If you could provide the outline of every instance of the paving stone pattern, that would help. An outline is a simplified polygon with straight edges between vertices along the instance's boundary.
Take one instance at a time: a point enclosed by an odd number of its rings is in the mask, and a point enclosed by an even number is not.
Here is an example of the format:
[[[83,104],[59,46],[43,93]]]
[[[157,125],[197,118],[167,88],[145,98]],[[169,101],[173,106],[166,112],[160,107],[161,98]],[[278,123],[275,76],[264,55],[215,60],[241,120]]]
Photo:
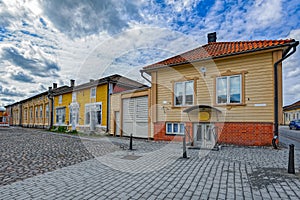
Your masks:
[[[79,163],[36,176],[0,187],[0,199],[300,199],[300,176],[299,172],[300,160],[300,152],[295,152],[296,175],[287,173],[288,149],[273,150],[272,148],[225,146],[219,151],[197,150],[188,150],[189,159],[182,159],[182,149],[180,143],[155,142],[150,141],[134,140],[134,151],[127,150],[128,138],[114,138],[109,137],[97,139],[81,139],[82,149],[92,149],[91,155],[98,155],[93,158]],[[59,135],[42,136],[46,139],[54,137],[54,141],[66,140],[75,141],[79,138],[63,137]],[[46,132],[32,132],[28,131],[27,136],[39,134],[50,134]],[[101,147],[111,149],[101,151]],[[73,142],[65,142],[64,144],[70,144]]]

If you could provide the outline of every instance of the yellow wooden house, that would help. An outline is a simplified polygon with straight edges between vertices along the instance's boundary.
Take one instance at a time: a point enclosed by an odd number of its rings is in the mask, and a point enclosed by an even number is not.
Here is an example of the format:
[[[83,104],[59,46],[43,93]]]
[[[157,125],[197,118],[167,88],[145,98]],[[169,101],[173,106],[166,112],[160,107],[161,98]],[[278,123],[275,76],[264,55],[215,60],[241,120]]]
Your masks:
[[[283,118],[284,118],[283,124],[285,125],[289,125],[290,121],[295,120],[299,120],[300,118],[300,101],[298,101],[290,105],[288,105],[283,107],[283,116],[284,114]]]
[[[64,86],[57,88],[56,82],[55,84],[54,82],[53,87],[50,92],[51,96],[50,98],[53,103],[53,113],[52,118],[53,122],[53,126],[69,126],[70,124],[70,114],[69,107],[72,101],[72,94],[75,81],[71,79],[70,84],[70,86]]]
[[[139,88],[145,86],[142,84],[122,76],[116,74],[95,80],[91,80],[87,83],[82,84],[74,87],[72,94],[71,102],[69,106],[69,124],[72,129],[77,129],[86,132],[108,132],[109,128],[110,94],[126,90]]]
[[[282,40],[216,42],[216,33],[210,33],[208,37],[208,43],[200,47],[145,67],[141,71],[143,77],[145,73],[151,76],[151,115],[152,125],[151,136],[156,140],[181,140],[183,135],[187,135],[188,140],[195,144],[212,146],[215,142],[242,145],[269,145],[278,138],[278,124],[282,123],[282,61],[294,53],[299,42],[292,39]]]

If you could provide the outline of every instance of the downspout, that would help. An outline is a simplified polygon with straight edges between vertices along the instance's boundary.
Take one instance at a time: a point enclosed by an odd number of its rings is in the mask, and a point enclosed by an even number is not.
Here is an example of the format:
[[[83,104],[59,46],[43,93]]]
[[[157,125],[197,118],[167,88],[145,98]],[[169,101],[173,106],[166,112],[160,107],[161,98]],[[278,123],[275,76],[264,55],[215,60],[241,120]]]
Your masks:
[[[276,148],[277,150],[276,140],[278,139],[279,135],[278,136],[279,131],[278,114],[278,73],[277,68],[280,63],[296,52],[296,47],[298,46],[299,42],[300,41],[296,41],[289,45],[288,49],[284,52],[283,57],[274,64],[274,136],[272,140],[272,144],[275,150]],[[291,48],[293,48],[292,52],[288,53],[289,52]]]
[[[50,87],[49,86],[48,94],[47,96],[50,101],[50,109],[51,107],[50,116],[50,123],[49,130],[51,130],[53,126],[53,111],[54,107],[53,98],[52,88]]]
[[[107,124],[106,127],[106,133],[110,132],[109,131],[109,118],[110,120],[109,116],[110,112],[109,113],[110,109],[110,87],[111,89],[110,84],[110,79],[108,79],[107,82],[107,109],[106,124]]]
[[[145,80],[151,84],[151,81],[147,78],[144,76],[144,71],[142,70],[140,70],[141,75]]]

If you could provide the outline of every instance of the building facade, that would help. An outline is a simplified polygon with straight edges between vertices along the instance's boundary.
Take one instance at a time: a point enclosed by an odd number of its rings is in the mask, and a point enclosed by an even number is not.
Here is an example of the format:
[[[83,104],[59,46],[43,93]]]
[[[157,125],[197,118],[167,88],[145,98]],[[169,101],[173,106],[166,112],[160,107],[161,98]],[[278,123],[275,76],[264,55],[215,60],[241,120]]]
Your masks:
[[[115,136],[129,136],[132,134],[133,137],[146,138],[154,138],[151,134],[151,118],[150,95],[150,88],[146,87],[145,88],[130,90],[125,91],[116,93],[111,95],[111,104],[110,121],[111,119],[110,128],[110,133]]]
[[[8,127],[9,125],[9,120],[8,115],[6,111],[6,108],[2,106],[0,106],[0,127]]]
[[[192,144],[207,145],[222,143],[242,145],[270,145],[274,135],[276,110],[278,110],[278,122],[282,124],[282,67],[280,61],[290,51],[292,45],[296,46],[299,44],[293,40],[229,42],[216,42],[216,36],[211,40],[206,45],[151,65],[144,67],[141,71],[143,77],[144,72],[151,76],[151,104],[153,128],[153,139],[158,140],[181,140],[184,133]],[[277,97],[278,103],[275,110],[274,64],[278,65],[277,70],[278,78]]]
[[[290,121],[295,120],[299,120],[300,118],[300,101],[298,101],[290,105],[283,107],[283,117],[284,119],[283,124],[285,125],[289,125]]]
[[[116,74],[95,80],[90,80],[90,82],[75,86],[75,80],[70,80],[70,86],[65,86],[57,87],[57,83],[53,83],[53,87],[49,87],[49,90],[19,102],[6,106],[6,110],[10,117],[11,125],[16,126],[40,128],[61,127],[59,126],[65,127],[70,130],[77,130],[85,132],[108,132],[109,129],[110,95],[116,92],[120,92],[144,87],[146,86],[128,78]]]

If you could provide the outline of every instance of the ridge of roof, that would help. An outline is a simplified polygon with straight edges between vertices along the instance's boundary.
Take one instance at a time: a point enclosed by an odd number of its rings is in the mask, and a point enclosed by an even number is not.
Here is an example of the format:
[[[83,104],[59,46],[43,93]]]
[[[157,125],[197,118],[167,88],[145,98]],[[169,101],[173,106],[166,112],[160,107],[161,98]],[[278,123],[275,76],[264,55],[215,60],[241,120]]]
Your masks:
[[[229,56],[239,54],[250,52],[275,48],[286,46],[288,44],[296,41],[293,39],[283,39],[281,40],[260,40],[244,41],[240,41],[210,42],[204,45],[182,53],[166,59],[144,67],[142,70],[147,70],[166,66],[170,66],[187,63],[188,62],[194,62],[199,60]]]
[[[116,83],[124,84],[127,85],[137,87],[141,87],[145,86],[143,84],[133,80],[121,75],[117,74],[113,74],[113,75],[108,76],[98,79],[85,83],[78,85],[74,87],[74,91],[78,91],[79,90],[88,88],[100,85],[108,82],[109,81]]]

